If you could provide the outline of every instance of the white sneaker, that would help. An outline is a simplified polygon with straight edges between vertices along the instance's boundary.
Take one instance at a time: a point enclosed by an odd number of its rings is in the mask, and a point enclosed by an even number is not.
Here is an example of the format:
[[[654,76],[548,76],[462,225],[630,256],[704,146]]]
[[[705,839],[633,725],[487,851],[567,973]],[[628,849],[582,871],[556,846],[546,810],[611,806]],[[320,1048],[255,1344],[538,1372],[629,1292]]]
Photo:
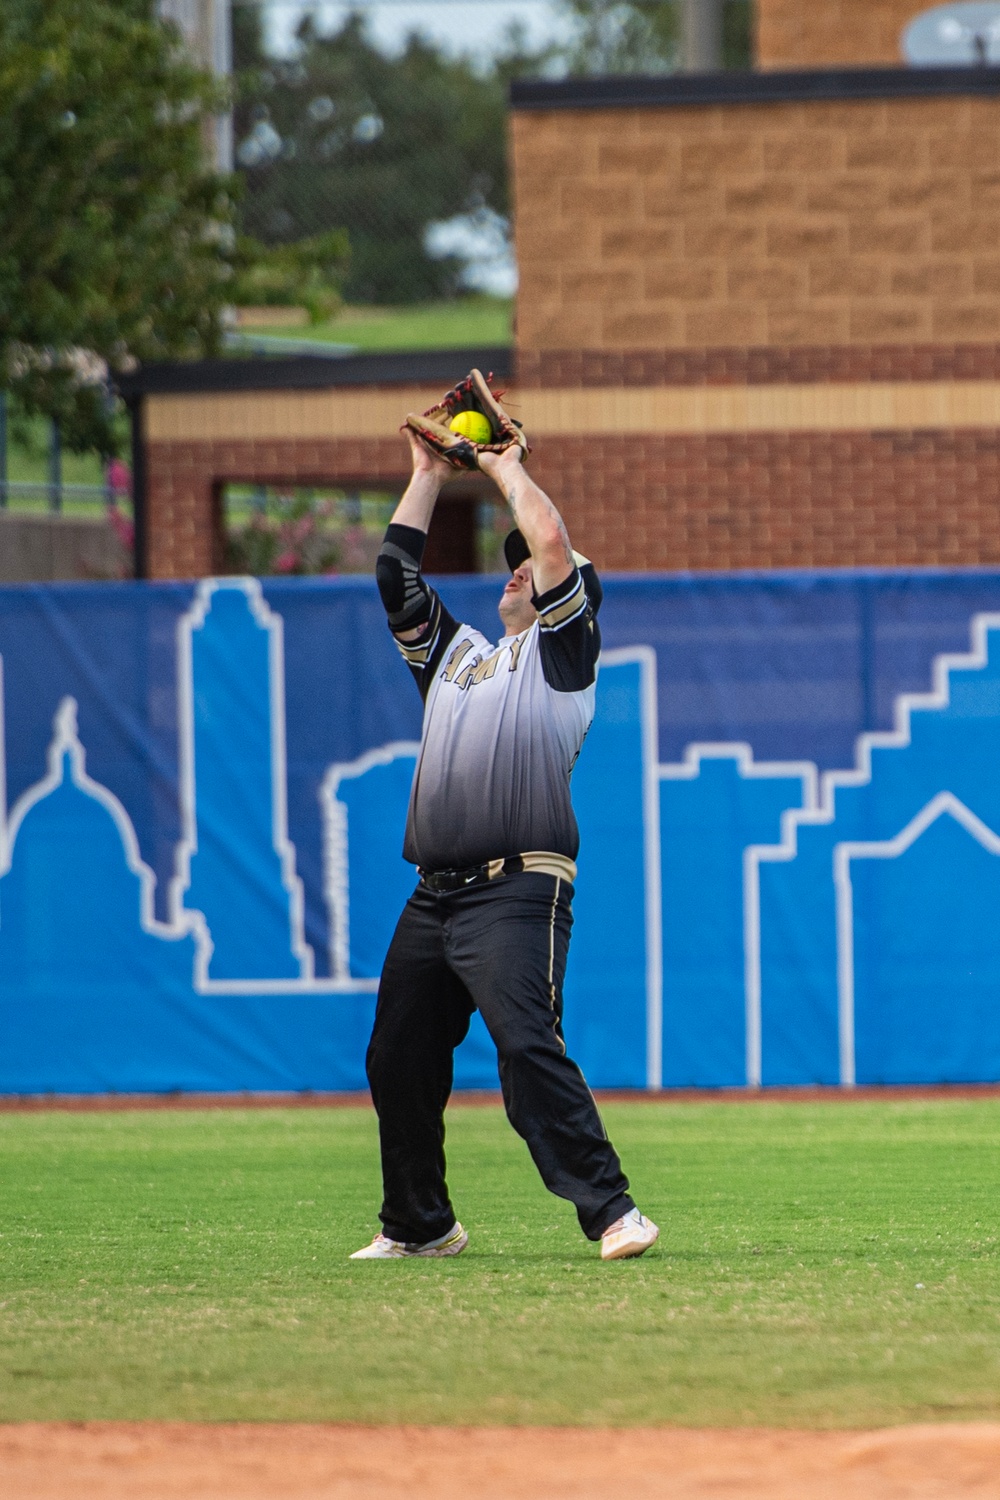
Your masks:
[[[468,1243],[468,1235],[457,1221],[452,1229],[439,1238],[423,1244],[396,1241],[381,1233],[377,1234],[371,1243],[351,1255],[350,1259],[386,1259],[419,1257],[433,1258],[457,1255],[465,1249]]]
[[[658,1227],[640,1213],[638,1209],[633,1209],[610,1225],[601,1235],[601,1257],[604,1261],[640,1256],[655,1243],[659,1235]]]

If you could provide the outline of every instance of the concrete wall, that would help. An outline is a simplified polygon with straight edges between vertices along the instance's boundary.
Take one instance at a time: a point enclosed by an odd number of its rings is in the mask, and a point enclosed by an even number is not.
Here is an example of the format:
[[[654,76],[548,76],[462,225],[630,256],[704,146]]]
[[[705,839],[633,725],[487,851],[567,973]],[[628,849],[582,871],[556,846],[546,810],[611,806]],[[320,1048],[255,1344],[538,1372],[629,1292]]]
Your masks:
[[[132,561],[112,529],[103,518],[91,520],[59,515],[30,515],[0,511],[0,583],[123,578],[132,576]]]

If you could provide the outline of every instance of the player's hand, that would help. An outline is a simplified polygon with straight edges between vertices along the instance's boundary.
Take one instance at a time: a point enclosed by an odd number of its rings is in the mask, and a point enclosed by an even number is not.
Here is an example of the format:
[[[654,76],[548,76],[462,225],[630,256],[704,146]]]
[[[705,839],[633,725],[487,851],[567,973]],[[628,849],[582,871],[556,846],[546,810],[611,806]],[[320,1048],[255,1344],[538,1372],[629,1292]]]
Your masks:
[[[402,429],[406,436],[411,450],[413,474],[433,476],[442,484],[453,476],[452,466],[426,446],[416,434],[408,426]]]
[[[517,444],[512,444],[499,453],[483,452],[479,454],[479,468],[503,487],[503,477],[521,468],[524,456],[524,450]]]

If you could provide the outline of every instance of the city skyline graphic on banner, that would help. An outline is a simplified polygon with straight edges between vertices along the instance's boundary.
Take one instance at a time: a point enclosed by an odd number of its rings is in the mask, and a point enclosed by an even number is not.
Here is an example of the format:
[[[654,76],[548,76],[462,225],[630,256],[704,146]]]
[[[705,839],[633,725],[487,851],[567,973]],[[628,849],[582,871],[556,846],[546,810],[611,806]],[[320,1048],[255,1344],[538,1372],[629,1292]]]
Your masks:
[[[744,741],[693,742],[676,762],[659,760],[656,649],[642,642],[604,652],[594,724],[572,778],[582,840],[565,1021],[571,1051],[597,1086],[647,1087],[974,1080],[1000,1077],[1000,807],[1000,616],[980,612],[971,620],[969,650],[935,657],[930,692],[898,695],[892,729],[861,735],[853,768],[821,772],[811,760],[756,760]],[[13,1092],[147,1088],[364,1087],[363,1056],[381,961],[415,874],[399,853],[417,742],[404,739],[372,744],[354,759],[328,764],[314,809],[322,840],[326,951],[306,940],[305,894],[288,825],[284,622],[253,579],[202,581],[176,624],[179,836],[159,917],[155,881],[123,802],[89,774],[73,696],[60,700],[45,764],[4,818],[0,848],[0,1091]],[[457,1060],[457,1086],[496,1087],[495,1056],[479,1017]]]

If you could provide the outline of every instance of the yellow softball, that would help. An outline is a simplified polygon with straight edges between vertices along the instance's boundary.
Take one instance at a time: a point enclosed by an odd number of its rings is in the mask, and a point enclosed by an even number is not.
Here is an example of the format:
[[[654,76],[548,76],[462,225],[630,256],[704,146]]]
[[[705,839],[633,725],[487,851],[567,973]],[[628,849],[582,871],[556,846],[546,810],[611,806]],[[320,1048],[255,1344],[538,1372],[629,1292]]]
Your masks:
[[[453,417],[449,424],[450,430],[459,435],[465,437],[478,444],[486,444],[492,440],[492,429],[489,420],[481,412],[474,410],[466,410],[460,412]]]

